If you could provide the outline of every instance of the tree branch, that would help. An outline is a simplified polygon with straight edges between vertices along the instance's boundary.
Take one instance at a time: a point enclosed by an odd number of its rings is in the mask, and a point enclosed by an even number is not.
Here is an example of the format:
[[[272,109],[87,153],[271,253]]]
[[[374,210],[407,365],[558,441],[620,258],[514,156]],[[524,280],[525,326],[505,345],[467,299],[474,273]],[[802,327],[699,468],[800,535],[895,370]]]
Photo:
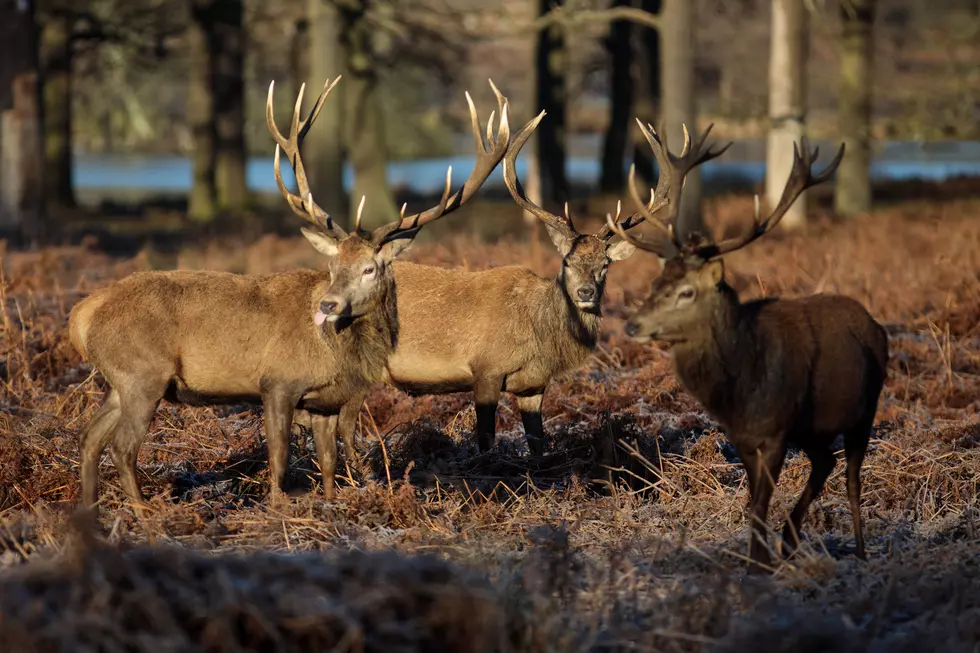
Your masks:
[[[563,6],[559,5],[538,18],[530,25],[529,31],[538,31],[555,26],[566,28],[589,23],[607,23],[624,20],[638,24],[651,29],[659,29],[661,25],[660,17],[636,7],[622,6],[599,10],[580,10],[570,11]]]

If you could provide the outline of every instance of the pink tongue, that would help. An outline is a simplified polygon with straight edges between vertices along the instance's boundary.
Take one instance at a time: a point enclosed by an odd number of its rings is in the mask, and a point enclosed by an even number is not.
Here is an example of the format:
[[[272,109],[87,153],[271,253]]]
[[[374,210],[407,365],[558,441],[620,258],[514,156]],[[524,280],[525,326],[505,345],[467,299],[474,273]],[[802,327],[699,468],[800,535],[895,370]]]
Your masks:
[[[314,319],[316,325],[321,326],[325,322],[327,318],[326,314],[318,310],[315,314]]]

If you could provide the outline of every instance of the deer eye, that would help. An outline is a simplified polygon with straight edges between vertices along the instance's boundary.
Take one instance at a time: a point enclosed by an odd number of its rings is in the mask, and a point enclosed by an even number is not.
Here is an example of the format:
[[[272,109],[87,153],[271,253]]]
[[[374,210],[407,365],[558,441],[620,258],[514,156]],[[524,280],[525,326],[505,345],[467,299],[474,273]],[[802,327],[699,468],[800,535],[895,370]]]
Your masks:
[[[688,287],[681,290],[678,294],[678,298],[683,299],[694,299],[695,292],[693,288]]]
[[[362,274],[365,276],[369,276],[373,275],[376,271],[376,267],[374,266],[369,266],[365,268],[364,267]]]

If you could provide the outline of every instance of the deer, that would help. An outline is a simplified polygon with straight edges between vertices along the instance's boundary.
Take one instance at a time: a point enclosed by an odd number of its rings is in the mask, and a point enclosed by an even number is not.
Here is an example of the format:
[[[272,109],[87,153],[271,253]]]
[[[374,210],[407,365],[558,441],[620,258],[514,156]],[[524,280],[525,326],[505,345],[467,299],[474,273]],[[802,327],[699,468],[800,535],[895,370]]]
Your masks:
[[[542,408],[544,393],[555,376],[579,368],[593,351],[600,333],[601,307],[607,269],[612,262],[624,260],[634,253],[634,245],[614,238],[614,231],[604,224],[596,233],[581,233],[575,227],[565,205],[565,215],[551,213],[528,200],[515,170],[516,157],[546,114],[543,110],[515,135],[503,159],[504,183],[518,205],[541,220],[563,261],[557,277],[542,277],[523,266],[504,266],[481,271],[464,271],[397,261],[392,268],[399,289],[397,301],[401,329],[399,341],[387,364],[392,386],[412,396],[473,392],[476,406],[477,447],[480,452],[491,450],[496,437],[495,418],[502,391],[516,396],[530,454],[541,455],[545,448]],[[338,427],[350,458],[356,458],[354,431],[357,415],[366,397],[362,394],[341,410]],[[636,226],[643,218],[637,213],[624,218],[617,212],[618,226],[622,231]]]
[[[80,435],[82,504],[89,508],[98,502],[98,463],[107,445],[124,493],[139,507],[143,499],[136,474],[138,453],[160,399],[192,406],[248,402],[262,405],[272,496],[280,497],[288,463],[288,437],[295,409],[313,415],[313,433],[325,499],[334,499],[337,449],[333,425],[342,408],[353,397],[387,378],[387,361],[399,338],[396,282],[391,264],[425,225],[450,214],[471,199],[503,158],[510,140],[507,100],[490,80],[498,104],[499,122],[494,136],[494,110],[487,124],[485,142],[473,100],[466,94],[478,152],[470,176],[452,196],[452,169],[447,170],[445,187],[438,205],[409,216],[404,205],[397,220],[368,231],[361,228],[363,197],[353,230],[348,233],[314,201],[300,154],[300,145],[338,79],[328,80],[305,120],[300,118],[305,85],[299,88],[287,137],[278,130],[273,111],[274,81],[270,84],[266,106],[267,126],[275,141],[274,173],[278,188],[291,210],[310,224],[300,232],[326,260],[326,270],[297,270],[259,276],[210,271],[140,271],[96,291],[72,308],[69,319],[70,338],[76,350],[104,376],[111,388],[101,408]],[[286,154],[294,171],[298,195],[286,188],[280,169],[281,152]]]
[[[665,192],[652,211],[640,202],[633,170],[629,179],[629,194],[641,207],[646,222],[654,226],[654,238],[644,239],[624,233],[608,215],[607,225],[638,248],[658,255],[665,265],[640,306],[628,319],[623,329],[630,338],[642,342],[659,341],[669,345],[677,379],[721,426],[737,451],[747,475],[751,521],[749,559],[753,572],[772,568],[765,527],[771,497],[790,444],[800,447],[812,464],[808,481],[782,530],[782,553],[789,558],[797,549],[802,522],[813,500],[819,495],[836,464],[834,442],[842,433],[846,460],[846,480],[858,558],[866,561],[860,511],[861,482],[860,475],[888,365],[888,338],[885,330],[856,299],[823,293],[794,299],[773,297],[743,302],[726,282],[721,256],[746,246],[771,231],[802,192],[829,179],[844,156],[844,144],[824,170],[814,175],[812,167],[820,152],[803,138],[800,149],[794,144],[794,162],[779,202],[763,220],[756,195],[753,225],[737,235],[717,242],[696,231],[681,239],[676,223],[685,175],[695,166],[721,153],[704,146],[710,126],[693,145],[685,125],[683,152],[675,156],[651,125],[639,125],[654,152]]]

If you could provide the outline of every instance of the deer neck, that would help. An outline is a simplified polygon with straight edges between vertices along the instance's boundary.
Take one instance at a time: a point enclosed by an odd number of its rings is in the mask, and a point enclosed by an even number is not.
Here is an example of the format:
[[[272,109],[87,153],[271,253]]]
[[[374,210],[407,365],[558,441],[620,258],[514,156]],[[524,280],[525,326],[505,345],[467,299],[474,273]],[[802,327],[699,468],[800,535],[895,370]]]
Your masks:
[[[740,401],[737,396],[739,388],[746,389],[751,385],[751,372],[756,356],[756,345],[752,328],[735,291],[724,284],[705,309],[705,318],[692,328],[686,341],[674,345],[672,351],[676,372],[684,386],[720,421],[727,422]]]
[[[338,328],[328,322],[323,325],[323,340],[327,345],[338,349],[338,360],[347,361],[348,375],[352,377],[359,377],[367,386],[386,379],[388,357],[397,345],[398,333],[398,319],[395,284],[393,276],[390,283],[386,286],[375,309]]]
[[[546,336],[560,342],[559,358],[569,361],[565,367],[576,367],[593,349],[598,339],[601,325],[601,313],[584,311],[578,307],[568,294],[565,286],[561,279],[557,278],[552,288],[553,298],[551,304],[558,309],[553,313],[553,323],[544,325]],[[562,338],[556,335],[562,333]]]

